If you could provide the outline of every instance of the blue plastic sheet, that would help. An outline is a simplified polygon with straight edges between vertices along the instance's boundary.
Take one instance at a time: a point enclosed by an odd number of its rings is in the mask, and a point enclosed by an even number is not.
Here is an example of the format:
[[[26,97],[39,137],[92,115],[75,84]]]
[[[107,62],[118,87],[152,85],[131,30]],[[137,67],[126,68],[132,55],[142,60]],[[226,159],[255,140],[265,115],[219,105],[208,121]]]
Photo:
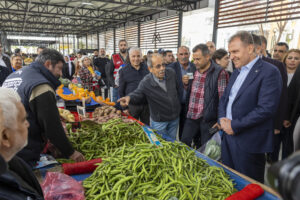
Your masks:
[[[70,88],[64,87],[63,88],[63,94],[67,95],[72,94],[72,91],[70,90],[68,89]],[[95,101],[92,99],[91,98],[91,102],[88,104],[86,104],[86,106],[90,106],[99,105],[99,103]],[[82,102],[79,100],[74,100],[77,102]]]

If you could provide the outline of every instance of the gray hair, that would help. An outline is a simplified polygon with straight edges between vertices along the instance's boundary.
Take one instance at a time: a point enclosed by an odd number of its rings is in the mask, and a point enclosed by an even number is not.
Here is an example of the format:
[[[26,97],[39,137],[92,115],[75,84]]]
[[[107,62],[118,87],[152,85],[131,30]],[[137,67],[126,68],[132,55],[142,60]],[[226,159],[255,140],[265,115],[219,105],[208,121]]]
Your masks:
[[[132,47],[128,50],[130,51],[128,52],[130,56],[134,51],[140,51],[138,52],[142,55],[141,49],[137,47]]]
[[[93,65],[92,60],[91,58],[85,55],[81,57],[80,60],[80,66],[83,67],[83,63],[85,58],[86,58],[90,59],[91,63],[91,67]],[[86,67],[88,67],[87,65]]]
[[[0,90],[0,108],[2,112],[4,124],[5,127],[10,128],[14,127],[16,123],[17,119],[18,113],[19,112],[16,105],[17,102],[21,102],[21,99],[17,92],[10,88],[5,88],[1,87]]]
[[[163,56],[161,54],[157,53],[153,53],[152,55],[148,56],[147,57],[147,66],[151,68],[153,67],[153,62],[152,61],[153,57],[161,57],[163,60]]]
[[[242,42],[243,44],[248,45],[253,45],[254,43],[252,35],[249,32],[245,31],[238,31],[237,33],[230,37],[229,42],[230,44],[234,39],[239,38]]]
[[[180,49],[184,48],[185,49],[190,53],[190,51],[189,47],[185,46],[181,46],[177,48],[179,49],[178,50],[177,53],[179,50]]]

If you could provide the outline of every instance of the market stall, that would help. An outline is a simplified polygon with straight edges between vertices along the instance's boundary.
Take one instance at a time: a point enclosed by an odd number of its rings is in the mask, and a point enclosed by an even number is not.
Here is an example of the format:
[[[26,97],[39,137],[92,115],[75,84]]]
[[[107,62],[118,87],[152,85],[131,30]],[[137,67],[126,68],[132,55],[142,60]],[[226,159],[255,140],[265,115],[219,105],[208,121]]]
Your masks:
[[[81,123],[81,128],[77,130],[69,137],[75,149],[81,150],[85,155],[88,160],[98,158],[102,158],[100,163],[98,159],[99,167],[92,173],[70,175],[77,181],[83,181],[83,185],[85,189],[85,194],[87,199],[92,199],[96,198],[103,199],[112,197],[121,199],[136,195],[140,197],[150,195],[148,199],[161,197],[163,199],[169,199],[176,194],[175,189],[178,188],[178,195],[184,199],[205,199],[205,196],[210,195],[214,197],[218,196],[223,199],[237,191],[241,190],[246,186],[254,181],[230,169],[198,152],[191,149],[180,143],[172,141],[164,135],[158,137],[160,147],[155,144],[150,144],[149,138],[152,138],[152,142],[158,140],[150,136],[146,135],[143,128],[150,130],[151,128],[132,121],[133,119],[126,121],[127,117],[121,116],[118,118],[106,121],[101,121],[93,119],[96,123],[89,121]],[[263,185],[261,185],[264,190],[263,195],[256,199],[267,199],[274,200],[279,198],[275,192]],[[207,182],[199,183],[200,180],[205,180],[207,176],[212,179]],[[41,173],[45,176],[46,169],[40,169]],[[146,152],[146,155],[139,152]],[[123,165],[129,168],[122,168]],[[167,169],[165,172],[161,169]],[[191,163],[186,165],[183,163]],[[98,116],[102,118],[105,116]]]

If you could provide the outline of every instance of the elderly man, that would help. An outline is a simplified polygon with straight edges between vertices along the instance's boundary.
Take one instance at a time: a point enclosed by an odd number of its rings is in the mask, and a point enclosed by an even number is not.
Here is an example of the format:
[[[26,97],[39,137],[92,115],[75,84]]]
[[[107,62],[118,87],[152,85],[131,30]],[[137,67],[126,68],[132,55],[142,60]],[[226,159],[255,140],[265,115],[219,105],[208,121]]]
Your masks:
[[[27,118],[30,124],[28,140],[28,144],[18,155],[22,158],[33,167],[40,158],[40,154],[44,148],[45,144],[49,140],[53,145],[57,147],[64,156],[77,161],[84,161],[84,158],[82,154],[74,150],[67,138],[61,123],[59,113],[56,104],[56,98],[55,91],[61,83],[58,79],[62,74],[62,70],[64,59],[62,55],[58,51],[51,49],[44,49],[42,52],[30,66],[22,69],[10,75],[3,84],[3,87],[12,88],[16,90],[20,95],[28,115]]]
[[[19,199],[35,199],[40,200],[44,199],[42,190],[30,167],[20,158],[15,155],[27,144],[28,128],[29,124],[26,118],[26,112],[19,96],[13,89],[4,88],[0,88],[0,113],[3,117],[0,122],[0,155],[5,161],[4,165],[7,163],[8,167],[7,169],[3,168],[0,174],[0,199],[4,200]],[[1,163],[1,169],[3,166],[3,160]]]
[[[228,47],[231,59],[234,63],[237,69],[233,73],[222,97],[219,104],[219,118],[221,127],[224,132],[222,139],[222,162],[226,165],[260,182],[264,183],[265,159],[265,153],[273,151],[273,147],[274,127],[273,123],[280,99],[282,84],[281,76],[279,70],[271,64],[264,61],[258,56],[256,56],[254,43],[251,34],[245,31],[241,31],[230,37]]]
[[[118,99],[118,86],[115,81],[119,68],[124,66],[127,55],[127,51],[128,45],[126,40],[123,39],[119,41],[119,49],[120,53],[112,55],[112,60],[106,65],[105,70],[108,83],[111,88],[111,91],[112,101],[116,102]]]
[[[281,62],[283,61],[284,56],[289,49],[289,47],[287,43],[283,42],[280,42],[275,45],[273,55],[273,59],[277,60]]]
[[[211,58],[212,56],[216,50],[216,47],[214,42],[210,41],[209,40],[206,44],[209,50],[210,54]]]
[[[119,70],[119,96],[122,97],[126,96],[132,92],[136,89],[137,89],[139,84],[143,79],[149,72],[146,65],[142,62],[142,56],[141,49],[136,47],[132,47],[129,51],[129,57],[130,63],[126,65],[126,66]],[[147,101],[146,100],[137,105],[131,104],[129,104],[128,109],[130,115],[137,119],[140,119],[140,121],[148,125],[149,125],[149,110]]]
[[[150,124],[152,128],[157,130],[162,133],[168,135],[171,139],[176,139],[176,135],[178,127],[180,109],[179,90],[178,83],[176,80],[176,76],[173,70],[165,67],[163,63],[163,58],[160,54],[154,53],[151,58],[148,59],[148,67],[151,73],[151,74],[146,75],[139,85],[137,89],[129,94],[128,96],[122,97],[119,101],[123,107],[129,105],[129,103],[136,104],[142,103],[146,99],[149,105],[150,113]]]
[[[21,56],[19,55],[12,55],[11,58],[12,71],[14,72],[22,68],[22,65],[23,61]]]
[[[189,61],[190,56],[190,52],[188,47],[184,46],[182,46],[178,48],[177,56],[178,60],[178,61],[167,66],[171,68],[175,71],[177,80],[179,87],[179,96],[181,104],[181,109],[179,127],[179,138],[181,138],[182,133],[186,117],[187,112],[186,107],[187,102],[186,101],[186,93],[187,95],[186,87],[188,84],[189,79],[193,79],[193,75],[196,70],[195,65]]]

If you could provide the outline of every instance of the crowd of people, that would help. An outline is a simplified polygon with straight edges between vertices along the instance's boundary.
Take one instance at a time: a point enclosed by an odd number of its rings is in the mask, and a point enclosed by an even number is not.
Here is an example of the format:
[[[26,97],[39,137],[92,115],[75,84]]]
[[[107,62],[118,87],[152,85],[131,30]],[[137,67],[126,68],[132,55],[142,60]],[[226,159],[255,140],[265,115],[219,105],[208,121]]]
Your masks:
[[[276,44],[272,56],[266,50],[267,38],[244,31],[240,31],[230,37],[228,44],[228,52],[224,49],[217,49],[212,41],[197,45],[190,50],[187,46],[179,46],[175,57],[172,51],[161,49],[147,52],[146,56],[142,55],[141,49],[137,47],[129,47],[126,40],[119,40],[119,53],[111,55],[111,59],[107,58],[105,49],[94,51],[94,55],[89,57],[79,52],[75,58],[64,56],[54,49],[39,49],[38,55],[29,66],[24,67],[22,57],[16,54],[9,57],[2,53],[2,47],[0,43],[0,124],[0,181],[11,181],[11,185],[1,191],[0,195],[16,190],[21,194],[36,199],[43,197],[40,189],[30,172],[28,176],[18,172],[19,168],[10,165],[26,166],[28,172],[36,163],[47,142],[51,142],[64,156],[78,162],[86,159],[70,145],[60,121],[56,103],[55,91],[60,84],[58,78],[62,77],[81,84],[86,89],[96,92],[112,99],[123,112],[132,116],[174,140],[179,140],[191,147],[198,148],[205,144],[219,129],[222,133],[221,156],[222,163],[254,179],[263,183],[266,161],[273,163],[290,155],[294,150],[299,148],[300,128],[300,49],[290,49],[286,43],[280,42]],[[18,190],[14,182],[20,185]],[[282,147],[282,155],[278,155]]]

